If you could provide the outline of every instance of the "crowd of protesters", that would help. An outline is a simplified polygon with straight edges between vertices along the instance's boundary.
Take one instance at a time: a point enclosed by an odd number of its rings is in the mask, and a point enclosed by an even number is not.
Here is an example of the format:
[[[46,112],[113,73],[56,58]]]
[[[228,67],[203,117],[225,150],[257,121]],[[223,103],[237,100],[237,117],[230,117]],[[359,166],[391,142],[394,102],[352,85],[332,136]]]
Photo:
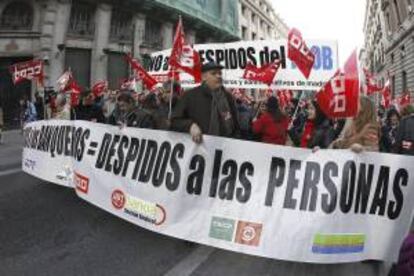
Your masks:
[[[70,120],[83,120],[121,126],[178,131],[190,134],[194,142],[201,143],[204,134],[282,145],[286,145],[312,149],[314,151],[321,149],[350,149],[356,152],[371,151],[414,155],[414,106],[408,105],[401,110],[391,108],[385,111],[377,108],[372,100],[364,96],[360,98],[359,113],[353,119],[333,120],[325,115],[315,100],[294,99],[287,105],[282,106],[276,96],[267,97],[266,101],[254,102],[246,102],[225,90],[222,84],[221,66],[209,62],[202,67],[202,85],[184,92],[178,82],[168,82],[154,91],[139,93],[126,89],[117,91],[107,91],[98,96],[88,90],[82,92],[77,106],[72,106],[68,94],[60,93],[49,96],[46,107],[42,98],[37,94],[33,103],[26,98],[21,100],[22,120],[26,122],[43,119],[46,113],[47,118]],[[174,97],[169,98],[171,89]]]
[[[126,127],[132,127],[175,131],[189,133],[195,143],[202,143],[204,134],[281,145],[291,146],[311,149],[315,152],[321,149],[349,149],[357,153],[367,151],[414,155],[414,108],[411,104],[400,108],[393,107],[386,110],[376,106],[372,100],[365,96],[360,96],[359,113],[352,119],[331,119],[326,116],[317,102],[311,98],[304,100],[302,96],[282,105],[277,96],[269,96],[266,100],[258,102],[248,101],[235,97],[224,88],[222,82],[222,67],[211,62],[202,66],[202,84],[185,92],[181,88],[178,82],[168,82],[151,92],[139,93],[126,89],[115,91],[109,91],[97,96],[90,90],[82,92],[78,103],[74,106],[66,93],[49,94],[47,102],[37,94],[34,103],[25,98],[20,101],[22,121],[26,123],[45,118],[68,120],[82,120]],[[398,268],[405,269],[407,255],[402,251]],[[403,249],[414,240],[414,235],[409,235],[403,245]]]

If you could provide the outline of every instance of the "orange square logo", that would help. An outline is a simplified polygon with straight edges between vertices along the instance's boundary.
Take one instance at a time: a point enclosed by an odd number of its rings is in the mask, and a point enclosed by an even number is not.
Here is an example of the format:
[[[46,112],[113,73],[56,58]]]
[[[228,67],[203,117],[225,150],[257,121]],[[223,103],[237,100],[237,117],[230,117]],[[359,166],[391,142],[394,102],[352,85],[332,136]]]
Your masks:
[[[261,234],[263,225],[258,223],[248,222],[242,221],[238,221],[235,240],[236,243],[248,245],[253,246],[258,246],[260,242]]]

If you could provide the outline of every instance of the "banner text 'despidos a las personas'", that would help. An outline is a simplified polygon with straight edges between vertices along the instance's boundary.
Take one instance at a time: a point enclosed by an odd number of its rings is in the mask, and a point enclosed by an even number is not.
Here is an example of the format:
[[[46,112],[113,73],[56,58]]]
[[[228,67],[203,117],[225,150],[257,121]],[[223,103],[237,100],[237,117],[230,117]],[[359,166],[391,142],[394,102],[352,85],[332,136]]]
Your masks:
[[[52,121],[33,122],[27,125],[24,132],[25,142],[22,165],[25,172],[53,183],[73,187],[81,198],[107,211],[132,223],[159,233],[220,248],[261,256],[292,261],[324,263],[350,262],[370,259],[381,260],[396,260],[401,243],[410,226],[413,213],[414,188],[413,184],[414,163],[412,157],[373,153],[355,154],[346,150],[323,150],[313,153],[308,150],[217,137],[205,136],[202,145],[193,144],[189,135],[172,132],[116,127],[81,121]]]

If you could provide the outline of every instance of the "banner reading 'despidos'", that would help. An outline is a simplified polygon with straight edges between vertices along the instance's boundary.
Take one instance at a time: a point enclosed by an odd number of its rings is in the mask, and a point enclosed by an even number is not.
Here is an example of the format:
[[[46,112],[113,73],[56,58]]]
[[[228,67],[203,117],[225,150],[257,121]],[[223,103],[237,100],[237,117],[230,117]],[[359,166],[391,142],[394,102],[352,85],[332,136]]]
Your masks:
[[[67,171],[67,186],[73,186],[81,198],[107,211],[132,223],[159,233],[220,248],[259,256],[292,261],[322,263],[351,262],[365,260],[379,260],[396,261],[399,249],[411,223],[414,206],[414,163],[413,157],[374,153],[355,154],[346,150],[323,150],[313,153],[309,150],[224,138],[205,136],[202,145],[193,144],[189,135],[172,132],[131,128],[122,128],[81,121],[41,121],[28,124],[25,128],[25,142],[23,167],[26,172],[49,181],[62,184],[62,178],[58,176],[61,171]]]
[[[244,70],[247,64],[250,62],[259,67],[277,59],[281,60],[281,66],[271,86],[272,89],[311,90],[319,90],[325,82],[329,81],[338,69],[338,64],[337,43],[332,41],[311,41],[307,42],[312,50],[315,54],[315,63],[308,80],[306,79],[300,71],[287,57],[287,40],[260,40],[256,41],[244,41],[228,43],[212,44],[198,44],[193,47],[199,52],[202,63],[206,63],[212,61],[224,66],[223,73],[223,77],[224,85],[229,88],[256,88],[265,89],[269,87],[265,84],[255,81],[243,79]],[[161,82],[168,80],[168,59],[170,55],[171,49],[151,53],[151,61],[149,73]],[[192,75],[181,73],[180,78],[183,87],[191,87],[195,86]]]

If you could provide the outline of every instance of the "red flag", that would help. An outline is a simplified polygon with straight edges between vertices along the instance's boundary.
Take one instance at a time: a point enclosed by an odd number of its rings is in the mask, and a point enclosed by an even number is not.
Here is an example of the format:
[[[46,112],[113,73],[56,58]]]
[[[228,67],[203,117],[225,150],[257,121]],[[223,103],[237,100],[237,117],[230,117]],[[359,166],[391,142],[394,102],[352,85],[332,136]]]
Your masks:
[[[79,85],[78,85],[73,77],[72,73],[69,71],[65,71],[58,79],[57,81],[58,89],[61,92],[66,92],[78,94],[81,92],[81,89]]]
[[[404,93],[404,94],[399,96],[395,98],[395,103],[400,109],[410,104],[411,100],[410,93]]]
[[[127,54],[126,57],[127,61],[131,64],[132,67],[135,71],[138,78],[142,80],[144,85],[148,90],[152,90],[155,85],[157,84],[157,80],[152,77],[136,60],[132,58],[130,54]]]
[[[193,76],[196,83],[201,82],[201,61],[200,57],[198,53],[192,46],[185,43],[185,37],[183,29],[182,21],[181,16],[176,29],[173,46],[169,60],[169,65],[171,66],[171,70],[174,72],[177,70],[182,71]],[[172,77],[177,81],[177,76],[173,73]]]
[[[99,97],[103,95],[103,94],[108,88],[108,82],[103,80],[95,83],[92,88],[92,93],[96,96],[94,97]]]
[[[365,83],[367,95],[371,95],[377,92],[380,92],[383,88],[378,85],[377,82],[374,77],[368,70],[364,68],[363,70],[365,78]]]
[[[71,101],[70,105],[71,103],[71,107],[75,107],[79,105],[80,101],[80,93],[74,93],[72,92],[70,96]]]
[[[9,67],[10,73],[12,74],[12,78],[13,82],[15,85],[19,83],[24,80],[28,80],[37,79],[38,83],[42,86],[43,86],[43,81],[44,77],[43,72],[43,61],[39,60],[33,60],[29,61],[15,64]]]
[[[306,78],[309,78],[311,71],[315,61],[315,55],[309,49],[306,45],[299,30],[294,28],[289,31],[288,37],[288,57],[292,62],[296,64],[296,65]]]
[[[123,90],[131,90],[135,92],[137,92],[137,85],[136,78],[134,77],[126,79],[125,79],[121,81],[121,82],[120,88]]]
[[[337,71],[332,79],[328,82],[325,85],[322,89],[316,96],[319,104],[324,113],[331,118],[343,118],[356,116],[358,112],[360,90],[359,89],[359,85],[358,68],[356,51],[354,51],[346,63],[344,68],[344,72]]]
[[[381,93],[382,93],[381,105],[385,108],[388,109],[390,107],[391,101],[391,89],[389,80],[388,80],[385,85],[384,88]]]
[[[280,107],[283,109],[289,105],[293,97],[293,94],[291,90],[282,90],[278,92],[278,96],[279,102]]]
[[[257,81],[262,82],[268,85],[269,86],[271,85],[275,76],[277,72],[280,67],[280,62],[279,60],[275,60],[274,62],[264,65],[260,68],[257,67],[251,63],[250,62],[246,65],[243,77],[245,79]]]

